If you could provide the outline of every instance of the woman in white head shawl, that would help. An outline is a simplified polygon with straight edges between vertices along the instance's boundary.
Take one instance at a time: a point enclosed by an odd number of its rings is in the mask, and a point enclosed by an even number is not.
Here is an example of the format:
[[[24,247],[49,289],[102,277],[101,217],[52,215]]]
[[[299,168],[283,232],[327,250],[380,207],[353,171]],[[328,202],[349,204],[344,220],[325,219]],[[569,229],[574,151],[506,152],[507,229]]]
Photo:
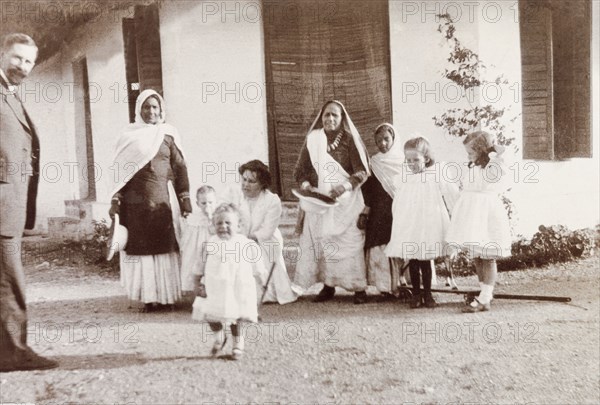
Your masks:
[[[137,97],[135,122],[127,126],[117,141],[111,179],[113,196],[109,215],[119,214],[121,224],[128,228],[128,242],[120,257],[121,279],[130,299],[145,303],[143,311],[153,311],[161,305],[173,305],[181,296],[181,285],[179,263],[179,251],[176,233],[180,212],[184,217],[191,212],[188,177],[178,132],[172,125],[165,123],[165,106],[163,98],[155,90],[145,90]]]
[[[360,191],[360,187],[370,174],[368,153],[358,132],[343,105],[338,101],[329,101],[324,104],[311,125],[294,171],[295,178],[303,190],[316,191],[337,199],[338,204],[332,207],[312,207],[301,202],[301,207],[304,211],[303,220],[301,224],[300,247],[302,252],[296,265],[294,284],[304,290],[319,282],[324,283],[324,287],[316,298],[316,303],[333,299],[336,286],[355,292],[355,303],[359,304],[366,301],[366,270],[364,260],[364,236],[357,226],[358,217],[364,207],[363,197]]]
[[[360,215],[359,227],[365,230],[365,257],[367,268],[368,285],[374,285],[387,298],[391,298],[393,293],[397,290],[399,278],[399,267],[396,259],[387,258],[384,250],[391,237],[392,225],[392,206],[395,190],[393,178],[401,174],[404,161],[403,144],[392,125],[388,123],[380,124],[375,130],[374,136],[379,152],[371,157],[371,168],[373,173],[361,188],[366,207]]]

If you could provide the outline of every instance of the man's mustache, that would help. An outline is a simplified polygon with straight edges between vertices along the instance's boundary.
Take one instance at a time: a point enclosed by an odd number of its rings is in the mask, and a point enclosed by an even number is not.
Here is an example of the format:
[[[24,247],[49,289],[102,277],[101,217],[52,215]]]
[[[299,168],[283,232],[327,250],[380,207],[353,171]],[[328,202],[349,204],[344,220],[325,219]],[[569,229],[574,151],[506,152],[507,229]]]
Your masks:
[[[25,78],[26,77],[26,73],[20,69],[18,68],[9,68],[7,72],[7,74],[13,76],[17,76],[21,78]]]

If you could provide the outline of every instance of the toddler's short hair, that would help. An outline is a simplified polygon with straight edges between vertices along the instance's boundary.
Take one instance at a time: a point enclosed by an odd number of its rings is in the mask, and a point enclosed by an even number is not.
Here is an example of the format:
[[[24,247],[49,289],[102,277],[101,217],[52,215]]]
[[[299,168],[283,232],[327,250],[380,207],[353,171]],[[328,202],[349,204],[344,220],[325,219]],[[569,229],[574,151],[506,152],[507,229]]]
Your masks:
[[[240,212],[238,208],[235,204],[231,203],[221,203],[215,210],[213,214],[213,218],[216,218],[218,214],[227,213],[233,213],[240,217]]]
[[[216,193],[214,188],[212,186],[208,185],[203,185],[197,189],[196,195],[203,194]]]

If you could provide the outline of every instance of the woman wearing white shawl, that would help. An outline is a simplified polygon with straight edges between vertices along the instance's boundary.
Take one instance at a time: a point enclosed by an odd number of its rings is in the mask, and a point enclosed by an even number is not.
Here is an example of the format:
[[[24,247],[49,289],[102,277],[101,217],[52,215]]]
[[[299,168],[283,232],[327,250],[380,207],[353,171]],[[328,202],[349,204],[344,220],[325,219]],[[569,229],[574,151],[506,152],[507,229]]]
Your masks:
[[[144,302],[144,312],[156,310],[159,304],[172,306],[181,296],[181,287],[179,250],[176,234],[178,230],[179,212],[186,217],[191,211],[188,175],[178,132],[172,125],[165,123],[165,104],[163,99],[156,91],[147,89],[137,97],[135,122],[127,126],[117,141],[113,169],[115,174],[112,179],[112,199],[110,215],[119,214],[121,224],[128,228],[128,239],[125,251],[120,254],[121,281],[130,299]]]
[[[394,177],[401,174],[404,161],[403,144],[398,137],[394,128],[391,124],[385,123],[378,126],[374,133],[375,142],[380,152],[371,157],[372,174],[361,188],[366,207],[360,215],[359,227],[365,230],[365,257],[367,268],[368,284],[375,286],[384,295],[390,297],[397,289],[399,278],[399,271],[396,260],[386,256],[384,249],[390,240],[392,228],[392,205],[395,192]]]
[[[364,235],[357,226],[357,220],[365,205],[360,188],[370,174],[368,154],[358,132],[343,105],[337,101],[328,101],[323,106],[310,128],[294,171],[295,178],[304,190],[315,191],[337,199],[338,204],[332,207],[311,209],[309,205],[300,205],[306,212],[299,217],[303,220],[299,243],[301,251],[296,267],[294,283],[302,289],[306,289],[319,282],[324,283],[324,287],[316,298],[316,303],[332,299],[337,286],[356,293],[354,303],[359,304],[366,302],[366,271],[364,259]]]

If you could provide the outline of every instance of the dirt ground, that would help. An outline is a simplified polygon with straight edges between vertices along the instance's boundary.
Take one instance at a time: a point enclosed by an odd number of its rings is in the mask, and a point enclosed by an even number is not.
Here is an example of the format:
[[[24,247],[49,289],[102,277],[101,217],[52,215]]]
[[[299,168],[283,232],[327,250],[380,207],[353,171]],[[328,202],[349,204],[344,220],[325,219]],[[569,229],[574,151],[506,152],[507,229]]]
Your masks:
[[[76,404],[132,404],[277,403],[344,404],[351,403],[422,404],[496,403],[511,404],[600,404],[600,342],[599,261],[597,256],[580,262],[518,272],[501,273],[496,292],[570,296],[572,303],[495,300],[489,313],[461,314],[462,295],[436,294],[439,308],[410,310],[405,303],[379,301],[375,291],[366,305],[354,306],[351,295],[341,293],[334,301],[316,305],[307,297],[287,306],[269,305],[261,307],[262,323],[244,329],[247,351],[242,361],[208,357],[213,338],[207,327],[190,319],[191,302],[180,305],[175,312],[144,314],[137,312],[138,305],[127,300],[117,278],[100,275],[88,266],[68,267],[63,265],[27,266],[29,313],[29,342],[35,350],[61,363],[56,370],[4,373],[0,375],[0,403]],[[475,287],[475,277],[457,279],[461,287]]]

